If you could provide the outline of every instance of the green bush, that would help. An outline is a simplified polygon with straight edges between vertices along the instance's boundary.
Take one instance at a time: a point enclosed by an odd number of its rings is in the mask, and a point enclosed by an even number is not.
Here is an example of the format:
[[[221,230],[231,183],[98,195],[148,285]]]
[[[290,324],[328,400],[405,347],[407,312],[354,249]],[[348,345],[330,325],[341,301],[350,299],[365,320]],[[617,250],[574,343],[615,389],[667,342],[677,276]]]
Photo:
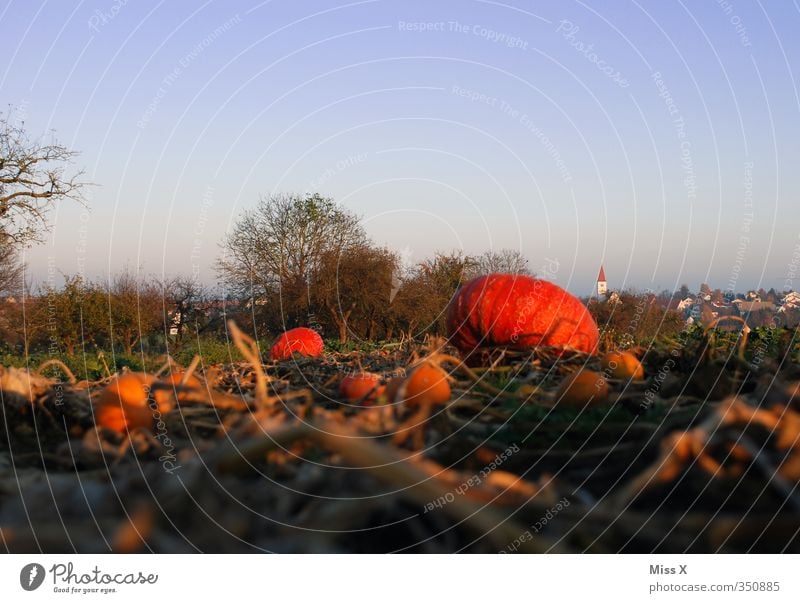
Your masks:
[[[344,343],[342,343],[336,338],[325,339],[325,349],[331,352],[346,353],[356,351],[361,351],[368,352],[380,349],[388,342],[384,341],[369,341],[358,339],[351,339]]]
[[[131,355],[119,354],[93,349],[71,356],[63,354],[52,355],[39,350],[27,356],[8,348],[0,349],[0,364],[35,370],[46,361],[56,359],[64,363],[78,380],[85,380],[95,381],[106,377],[107,373],[103,358],[111,373],[124,370],[154,372],[164,364],[164,352],[152,347],[148,355],[135,354]],[[168,351],[174,360],[184,367],[190,364],[195,355],[201,355],[204,365],[225,364],[244,360],[239,351],[233,343],[214,336],[205,336],[197,340],[187,340],[178,350],[169,347]],[[66,380],[67,376],[57,365],[51,365],[43,371],[46,376]],[[264,340],[259,342],[262,357],[268,357],[270,341]]]
[[[236,347],[232,342],[227,342],[211,336],[207,336],[185,342],[179,351],[172,353],[172,357],[180,364],[184,366],[188,366],[195,355],[201,355],[204,365],[210,365],[222,363],[238,362],[244,360]],[[262,346],[262,354],[266,353]]]

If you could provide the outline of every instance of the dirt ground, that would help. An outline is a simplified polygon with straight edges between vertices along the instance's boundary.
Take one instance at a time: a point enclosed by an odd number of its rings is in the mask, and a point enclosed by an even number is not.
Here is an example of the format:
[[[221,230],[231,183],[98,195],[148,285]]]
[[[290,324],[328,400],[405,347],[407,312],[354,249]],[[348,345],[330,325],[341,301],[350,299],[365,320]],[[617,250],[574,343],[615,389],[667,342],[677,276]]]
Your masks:
[[[3,422],[0,438],[0,544],[9,552],[510,552],[800,552],[800,375],[795,364],[781,357],[755,362],[714,351],[707,341],[688,346],[638,350],[647,371],[645,380],[629,382],[610,379],[610,403],[586,408],[564,407],[553,394],[564,377],[582,366],[601,371],[598,358],[543,351],[494,354],[486,366],[468,368],[437,342],[394,344],[367,351],[261,365],[248,341],[239,340],[254,361],[239,364],[190,367],[202,387],[169,386],[171,409],[154,417],[153,426],[121,434],[95,426],[94,404],[111,378],[94,383],[59,380],[17,368],[0,368]],[[343,375],[367,369],[389,379],[430,356],[448,372],[453,398],[422,417],[399,401],[383,404],[345,403],[337,392]]]

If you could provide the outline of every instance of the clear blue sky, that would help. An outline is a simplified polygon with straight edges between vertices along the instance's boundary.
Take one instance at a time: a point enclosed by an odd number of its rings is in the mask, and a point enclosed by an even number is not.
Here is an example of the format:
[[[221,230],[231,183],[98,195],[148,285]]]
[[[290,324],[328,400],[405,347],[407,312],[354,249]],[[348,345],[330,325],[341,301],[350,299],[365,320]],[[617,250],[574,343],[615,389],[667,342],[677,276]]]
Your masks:
[[[70,3],[21,0],[3,4],[0,17],[2,103],[14,107],[33,135],[55,128],[60,141],[82,153],[79,163],[93,182],[88,215],[73,204],[63,204],[55,215],[53,239],[26,254],[32,277],[44,280],[50,256],[61,271],[101,277],[127,263],[154,274],[194,271],[211,283],[220,239],[241,210],[272,191],[317,191],[337,199],[362,216],[374,241],[401,249],[412,262],[440,249],[463,248],[467,253],[503,246],[522,250],[537,271],[549,260],[558,260],[557,282],[582,295],[590,290],[602,259],[612,288],[675,288],[683,282],[736,288],[800,286],[797,246],[800,242],[800,102],[798,98],[800,9],[796,0],[766,2],[737,0],[580,2],[470,1],[371,1],[346,3],[290,0],[191,3],[109,0]]]

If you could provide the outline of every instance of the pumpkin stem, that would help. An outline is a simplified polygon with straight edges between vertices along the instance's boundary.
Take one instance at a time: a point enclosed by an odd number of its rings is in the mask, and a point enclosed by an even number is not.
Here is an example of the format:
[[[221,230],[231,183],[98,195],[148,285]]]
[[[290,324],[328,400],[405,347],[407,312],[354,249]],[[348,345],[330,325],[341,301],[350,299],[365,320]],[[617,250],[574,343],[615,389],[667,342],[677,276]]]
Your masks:
[[[201,360],[201,355],[195,355],[192,360],[188,368],[184,371],[179,385],[186,386],[189,380],[192,376],[195,371]]]
[[[258,349],[257,343],[240,329],[232,319],[227,322],[234,343],[242,355],[252,366],[256,374],[256,402],[260,405],[264,404],[267,399],[267,385],[272,380],[265,374]]]

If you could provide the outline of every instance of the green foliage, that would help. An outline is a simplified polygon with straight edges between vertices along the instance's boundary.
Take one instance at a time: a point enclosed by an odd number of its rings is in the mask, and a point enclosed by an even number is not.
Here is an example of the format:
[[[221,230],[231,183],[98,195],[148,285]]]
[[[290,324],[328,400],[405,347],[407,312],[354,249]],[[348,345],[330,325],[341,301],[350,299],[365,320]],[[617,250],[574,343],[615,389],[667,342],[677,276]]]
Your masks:
[[[65,354],[57,355],[51,355],[45,352],[36,352],[26,356],[16,353],[8,352],[0,356],[0,363],[4,366],[13,366],[35,370],[47,361],[57,359],[64,363],[78,380],[84,380],[95,381],[107,377],[106,369],[98,352],[70,355]],[[144,371],[151,372],[157,370],[160,366],[161,359],[157,357],[147,357],[143,359],[141,356],[104,353],[108,369],[112,374],[125,368],[132,371]],[[60,367],[53,365],[42,370],[45,376],[66,380],[67,376]]]
[[[640,420],[628,410],[620,406],[602,407],[582,409],[566,407],[547,408],[533,404],[521,404],[507,400],[503,405],[508,410],[514,411],[514,417],[507,427],[492,435],[490,439],[505,445],[514,443],[531,448],[547,449],[552,446],[559,448],[568,447],[589,447],[617,442],[620,433]],[[659,423],[666,415],[667,409],[661,407],[651,409],[648,414],[648,419]],[[614,434],[610,440],[605,432],[610,429]]]
[[[154,368],[145,366],[150,364],[140,356],[124,354],[116,354],[111,358],[112,362],[109,362],[110,369],[113,371],[121,371],[124,367],[131,371],[144,371],[148,368]]]
[[[382,341],[376,341],[376,342],[353,339],[349,339],[343,343],[337,339],[330,339],[325,342],[325,347],[326,351],[338,353],[347,353],[355,351],[369,352],[374,351],[379,349],[388,342]]]
[[[204,337],[191,339],[186,339],[180,350],[172,354],[174,359],[183,366],[188,366],[191,362],[195,355],[201,355],[204,365],[210,365],[222,363],[238,362],[244,359],[232,342],[227,342],[222,339],[211,336]],[[262,355],[268,353],[269,348],[264,348],[264,343],[260,342],[260,346],[262,351]]]

